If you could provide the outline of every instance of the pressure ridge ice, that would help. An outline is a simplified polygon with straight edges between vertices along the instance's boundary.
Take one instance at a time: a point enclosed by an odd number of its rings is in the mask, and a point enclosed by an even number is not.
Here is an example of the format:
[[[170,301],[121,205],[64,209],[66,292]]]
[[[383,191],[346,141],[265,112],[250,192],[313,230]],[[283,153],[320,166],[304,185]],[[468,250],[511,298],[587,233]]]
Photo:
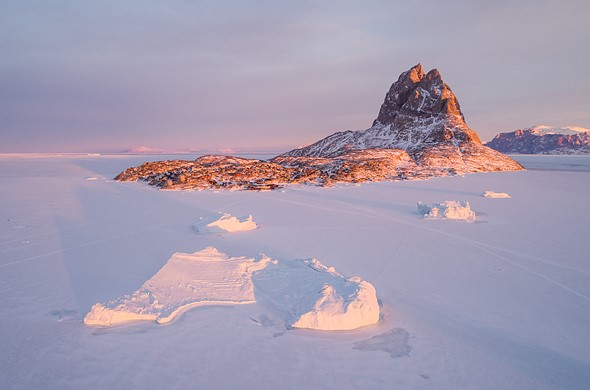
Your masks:
[[[191,254],[175,253],[157,273],[132,294],[103,303],[95,304],[83,320],[87,326],[113,326],[136,321],[154,321],[167,324],[189,309],[200,306],[226,304],[251,304],[261,300],[269,303],[285,316],[284,321],[288,327],[324,330],[348,330],[377,323],[379,319],[379,307],[374,286],[358,277],[346,279],[332,267],[327,267],[317,260],[296,260],[281,262],[262,255],[259,259],[243,257],[229,257],[215,248],[209,247]]]
[[[442,219],[465,220],[471,220],[475,219],[475,213],[471,210],[469,202],[465,201],[445,201],[441,203],[433,203],[431,204],[419,202],[417,203],[418,213],[426,219]]]

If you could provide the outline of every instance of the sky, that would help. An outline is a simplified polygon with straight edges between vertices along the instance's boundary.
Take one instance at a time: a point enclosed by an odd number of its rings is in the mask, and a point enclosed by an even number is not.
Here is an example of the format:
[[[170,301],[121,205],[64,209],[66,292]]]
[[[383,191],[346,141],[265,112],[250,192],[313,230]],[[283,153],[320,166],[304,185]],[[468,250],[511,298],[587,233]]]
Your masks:
[[[146,0],[57,1],[1,0],[0,11],[0,152],[116,152],[142,146],[170,151],[206,150],[282,152],[320,139],[336,131],[367,129],[376,117],[387,90],[402,72],[420,62],[426,70],[436,68],[457,96],[468,124],[485,142],[498,133],[537,125],[590,127],[590,2],[586,0],[545,1],[367,0],[363,1],[251,0],[232,1]]]

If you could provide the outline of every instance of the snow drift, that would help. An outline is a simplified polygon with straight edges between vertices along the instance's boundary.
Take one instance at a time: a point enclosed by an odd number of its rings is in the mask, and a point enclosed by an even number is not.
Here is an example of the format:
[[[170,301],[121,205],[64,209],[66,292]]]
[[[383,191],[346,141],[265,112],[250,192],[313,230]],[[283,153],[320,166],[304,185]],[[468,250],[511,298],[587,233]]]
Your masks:
[[[162,323],[170,322],[185,311],[194,307],[215,304],[246,304],[255,302],[251,276],[253,272],[265,268],[270,259],[264,256],[259,260],[243,257],[229,257],[211,246],[191,254],[183,253],[175,253],[157,273],[132,294],[101,304],[95,304],[83,320],[86,325],[111,326],[129,322],[147,320]]]
[[[92,326],[113,326],[136,321],[155,321],[162,324],[170,322],[186,311],[197,306],[227,304],[250,304],[256,302],[259,295],[263,300],[274,303],[284,312],[289,313],[285,323],[290,327],[324,330],[348,330],[376,323],[379,319],[379,307],[374,286],[358,277],[346,279],[332,267],[326,267],[317,260],[295,260],[282,263],[263,255],[260,259],[241,257],[229,257],[211,246],[191,254],[175,253],[157,273],[132,294],[104,303],[95,304],[84,319],[84,324]]]
[[[418,213],[427,219],[442,219],[465,220],[471,220],[475,219],[475,213],[471,210],[469,202],[465,201],[445,201],[441,203],[434,203],[430,204],[419,202],[417,203]]]
[[[500,193],[492,191],[486,191],[483,193],[483,197],[490,198],[511,198],[511,196],[507,193]]]
[[[226,213],[219,213],[222,215],[209,218],[205,218],[201,217],[200,221],[193,225],[194,230],[200,233],[217,233],[230,232],[247,231],[257,229],[258,225],[253,220],[252,215],[239,219],[236,217]]]
[[[321,330],[350,330],[377,323],[379,319],[380,311],[375,289],[371,283],[362,280],[358,277],[345,278],[332,267],[327,267],[314,258],[310,260],[297,260],[270,264],[261,272],[255,272],[253,279],[257,295],[262,295],[281,312],[286,314],[285,322],[291,327]]]

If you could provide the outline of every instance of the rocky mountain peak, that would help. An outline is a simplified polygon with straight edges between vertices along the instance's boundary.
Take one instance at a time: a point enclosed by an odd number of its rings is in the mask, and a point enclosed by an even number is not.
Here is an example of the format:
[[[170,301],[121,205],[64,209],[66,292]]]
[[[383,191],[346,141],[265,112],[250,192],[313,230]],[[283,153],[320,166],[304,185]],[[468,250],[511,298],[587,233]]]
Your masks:
[[[377,119],[374,121],[373,126],[378,125],[386,125],[392,123],[401,108],[407,101],[410,95],[416,88],[425,76],[421,63],[419,63],[409,70],[402,73],[399,77],[397,81],[392,84],[380,109]]]
[[[402,106],[402,109],[407,112],[411,112],[417,115],[426,114],[431,115],[454,115],[460,117],[460,121],[464,121],[464,117],[461,111],[458,100],[450,88],[442,79],[441,75],[437,69],[433,69],[426,74],[417,85],[406,101]]]
[[[419,63],[413,67],[409,70],[405,72],[400,75],[400,79],[405,76],[406,77],[412,82],[415,83],[420,82],[424,76],[425,75],[421,64]]]
[[[439,71],[435,68],[425,74],[420,63],[401,74],[388,90],[378,115],[371,128],[365,130],[341,132],[333,134],[308,146],[287,152],[285,156],[299,156],[333,158],[350,151],[383,148],[399,149],[407,151],[413,158],[422,159],[426,151],[435,148],[441,151],[455,150],[460,155],[468,150],[472,152],[482,146],[479,137],[466,123],[457,98],[450,88],[443,80]],[[497,156],[485,148],[481,154],[498,160]],[[517,163],[509,162],[510,166],[517,167]]]
[[[392,84],[380,109],[377,119],[373,122],[373,126],[385,126],[394,124],[395,120],[401,112],[407,115],[429,115],[458,116],[457,120],[465,121],[458,100],[448,85],[443,81],[439,71],[434,68],[425,75],[420,63],[401,74],[397,81]]]

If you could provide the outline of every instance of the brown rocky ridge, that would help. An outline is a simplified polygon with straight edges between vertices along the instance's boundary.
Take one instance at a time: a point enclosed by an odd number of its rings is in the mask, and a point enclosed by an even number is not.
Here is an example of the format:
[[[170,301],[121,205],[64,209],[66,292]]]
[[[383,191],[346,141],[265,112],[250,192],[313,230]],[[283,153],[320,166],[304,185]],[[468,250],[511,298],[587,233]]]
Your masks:
[[[308,184],[324,186],[339,182],[354,182],[415,179],[479,172],[522,170],[521,166],[510,158],[481,144],[478,136],[465,122],[458,100],[435,68],[425,75],[419,63],[400,75],[398,80],[393,83],[371,128],[366,130],[338,132],[306,147],[295,149],[266,161],[228,156],[203,156],[193,161],[173,160],[146,163],[123,171],[115,179],[121,181],[144,181],[153,186],[168,189],[196,189],[219,188],[254,190],[272,189],[290,184]]]

